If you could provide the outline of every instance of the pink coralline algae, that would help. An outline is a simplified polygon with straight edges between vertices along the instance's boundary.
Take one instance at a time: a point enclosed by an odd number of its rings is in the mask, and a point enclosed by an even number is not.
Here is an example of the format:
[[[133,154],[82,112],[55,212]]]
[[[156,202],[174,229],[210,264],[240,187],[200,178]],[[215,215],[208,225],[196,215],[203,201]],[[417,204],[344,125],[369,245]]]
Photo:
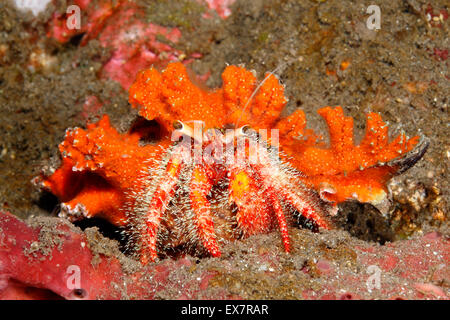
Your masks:
[[[67,24],[73,16],[74,12],[65,13],[55,12],[48,26],[47,36],[63,43],[70,41],[75,36],[81,36],[81,45],[86,45],[91,39],[98,39],[102,46],[109,49],[111,53],[110,59],[106,62],[101,71],[100,77],[114,80],[120,83],[126,91],[135,79],[137,72],[152,65],[164,65],[171,61],[181,60],[182,53],[171,46],[166,42],[174,44],[178,42],[181,36],[181,31],[177,28],[169,28],[146,22],[144,10],[131,1],[123,0],[116,1],[108,0],[96,1],[76,0],[72,3],[79,7],[82,18],[81,28],[68,28]],[[183,62],[187,63],[193,60],[188,58]]]
[[[80,10],[81,23],[78,28],[74,25],[75,11],[71,10],[67,12],[54,12],[47,26],[47,36],[61,43],[67,43],[76,36],[81,36],[81,46],[86,45],[90,40],[98,39],[102,47],[110,49],[111,57],[104,65],[100,73],[101,77],[119,82],[125,90],[129,89],[138,72],[151,66],[163,66],[170,62],[182,60],[184,64],[188,64],[202,55],[198,53],[193,53],[187,57],[182,51],[175,49],[174,45],[178,43],[182,35],[180,29],[173,27],[165,27],[146,21],[145,10],[130,0],[102,0],[98,1],[82,0],[73,0],[66,5],[76,5]],[[211,18],[210,11],[217,11],[218,17],[225,18],[231,14],[230,6],[235,0],[197,0],[210,10],[205,13],[204,18]]]
[[[234,0],[204,0],[207,4],[209,8],[215,10],[220,17],[222,18],[226,18],[231,15],[231,11],[230,6],[236,1]],[[203,0],[199,0],[200,3]]]
[[[96,252],[94,245],[87,235],[63,220],[51,218],[47,221],[47,225],[42,221],[33,226],[28,225],[11,214],[0,212],[0,300],[71,299],[75,300],[106,299],[153,299],[158,292],[172,288],[179,291],[183,295],[190,298],[197,297],[198,293],[212,275],[209,273],[199,274],[189,283],[174,283],[170,281],[169,276],[181,268],[192,264],[188,259],[167,260],[157,265],[140,269],[134,272],[125,272],[119,257]],[[198,278],[207,279],[199,284]]]
[[[73,231],[67,224],[61,223],[56,225],[53,234],[58,244],[45,248],[37,246],[41,235],[39,228],[33,228],[9,214],[0,213],[0,273],[0,299],[45,299],[59,297],[70,299],[84,298],[89,299],[98,298],[104,291],[104,299],[113,297],[105,286],[113,281],[117,281],[122,272],[118,260],[102,258],[96,266],[91,265],[92,255],[84,235]],[[67,285],[71,274],[67,271],[72,265],[76,265],[83,269],[83,276],[80,284],[87,289],[73,288]]]

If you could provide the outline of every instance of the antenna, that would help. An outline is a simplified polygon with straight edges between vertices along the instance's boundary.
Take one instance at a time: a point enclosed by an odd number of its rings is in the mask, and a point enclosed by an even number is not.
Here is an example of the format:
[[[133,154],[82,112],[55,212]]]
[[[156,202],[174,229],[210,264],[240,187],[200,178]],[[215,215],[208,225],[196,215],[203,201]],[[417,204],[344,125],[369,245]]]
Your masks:
[[[293,62],[294,60],[295,59],[291,59],[291,60],[284,62],[279,65],[273,70],[267,73],[267,74],[264,79],[260,82],[251,95],[244,106],[240,115],[234,126],[236,128],[238,128],[238,125],[242,117],[242,115],[258,91],[270,76],[271,75],[276,75],[274,74],[281,70],[285,68],[285,66]]]

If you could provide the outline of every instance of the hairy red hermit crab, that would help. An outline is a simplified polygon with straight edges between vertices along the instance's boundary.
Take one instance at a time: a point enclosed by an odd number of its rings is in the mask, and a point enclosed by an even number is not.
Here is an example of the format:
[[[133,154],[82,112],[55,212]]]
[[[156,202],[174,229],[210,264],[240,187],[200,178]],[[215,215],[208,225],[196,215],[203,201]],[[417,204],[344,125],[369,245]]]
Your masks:
[[[106,115],[97,124],[89,124],[86,130],[78,128],[68,130],[64,141],[60,146],[62,165],[50,174],[43,174],[40,180],[43,186],[59,197],[62,202],[61,214],[75,220],[86,217],[101,217],[130,231],[144,264],[153,260],[170,248],[189,245],[219,257],[221,242],[226,239],[266,232],[275,228],[279,230],[285,250],[290,250],[289,221],[296,216],[302,216],[318,227],[331,228],[329,216],[336,213],[337,203],[350,199],[377,204],[387,197],[386,183],[393,176],[407,169],[423,156],[428,144],[425,138],[408,138],[403,134],[388,142],[388,128],[377,113],[367,114],[366,134],[359,145],[353,143],[353,119],[345,116],[341,107],[325,107],[318,111],[329,127],[330,144],[326,146],[312,130],[306,128],[305,114],[299,109],[284,119],[279,116],[286,103],[283,87],[272,73],[259,86],[253,73],[236,66],[228,66],[222,75],[223,85],[220,89],[205,91],[197,87],[190,81],[183,64],[173,63],[162,74],[153,68],[142,71],[130,89],[130,104],[139,110],[140,121],[126,133],[118,133],[110,124]]]

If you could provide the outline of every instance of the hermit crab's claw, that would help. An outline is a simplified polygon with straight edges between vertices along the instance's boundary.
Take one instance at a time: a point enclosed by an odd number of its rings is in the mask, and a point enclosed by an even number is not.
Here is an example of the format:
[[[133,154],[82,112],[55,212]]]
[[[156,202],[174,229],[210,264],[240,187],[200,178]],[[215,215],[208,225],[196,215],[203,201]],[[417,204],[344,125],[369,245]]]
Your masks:
[[[249,165],[241,164],[233,164],[228,168],[229,176],[229,200],[232,205],[236,207],[236,218],[238,226],[244,236],[248,236],[259,233],[268,231],[271,229],[273,218],[272,210],[276,211],[276,213],[282,235],[283,241],[286,251],[289,251],[289,238],[286,225],[286,221],[282,212],[279,211],[279,203],[272,193],[268,197],[267,188],[261,188],[261,180]],[[272,204],[275,201],[276,209]]]
[[[233,137],[237,138],[236,142],[237,152],[233,163],[228,166],[229,187],[229,200],[231,204],[235,205],[237,210],[236,217],[239,228],[245,236],[269,231],[275,219],[278,224],[281,233],[282,241],[286,252],[290,252],[290,244],[286,218],[279,198],[273,190],[264,184],[261,178],[253,166],[253,162],[257,162],[257,158],[253,157],[256,154],[251,155],[251,150],[255,151],[256,143],[250,143],[253,147],[246,144],[250,141],[256,142],[256,132],[250,126],[246,125],[234,130]],[[228,137],[224,137],[224,143],[235,143]]]
[[[258,146],[258,163],[251,166],[257,173],[261,177],[262,183],[266,188],[268,197],[274,199],[281,199],[284,204],[287,204],[296,210],[301,215],[308,219],[314,221],[317,226],[327,229],[332,228],[332,222],[329,218],[337,213],[337,206],[331,205],[321,200],[316,192],[302,183],[301,179],[302,175],[294,169],[280,161],[279,156],[279,150],[271,145],[270,141],[266,141],[261,137],[252,129],[247,129],[245,135],[252,139],[256,139],[259,141]],[[275,210],[276,205],[272,199],[273,206]]]
[[[245,145],[245,161],[230,166],[228,170],[230,179],[229,188],[230,200],[236,204],[238,210],[236,214],[239,227],[246,235],[266,231],[270,228],[272,221],[276,222],[280,231],[286,253],[290,251],[290,242],[288,230],[288,212],[294,210],[299,214],[312,221],[319,227],[330,229],[332,224],[330,216],[336,212],[335,208],[321,201],[316,192],[309,189],[298,179],[298,172],[280,162],[277,149],[271,146],[251,128],[244,126],[236,130],[237,144],[238,150],[240,145]],[[252,152],[256,152],[256,157]]]

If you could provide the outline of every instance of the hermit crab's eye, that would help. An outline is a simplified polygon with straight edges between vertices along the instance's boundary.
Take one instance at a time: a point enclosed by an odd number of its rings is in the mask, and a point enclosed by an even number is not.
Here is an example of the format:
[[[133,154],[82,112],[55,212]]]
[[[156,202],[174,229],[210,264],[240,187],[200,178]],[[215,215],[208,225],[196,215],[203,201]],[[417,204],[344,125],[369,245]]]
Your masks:
[[[179,138],[180,137],[184,135],[192,138],[194,137],[194,133],[193,129],[184,123],[178,120],[173,123],[174,130],[175,129],[173,133],[172,139],[175,139],[172,141],[177,141]]]
[[[248,125],[245,125],[241,127],[238,130],[238,135],[248,135],[250,133],[251,129],[252,128]]]
[[[173,124],[173,128],[176,130],[181,130],[183,128],[183,124],[182,122],[177,120],[177,122],[176,120]]]

